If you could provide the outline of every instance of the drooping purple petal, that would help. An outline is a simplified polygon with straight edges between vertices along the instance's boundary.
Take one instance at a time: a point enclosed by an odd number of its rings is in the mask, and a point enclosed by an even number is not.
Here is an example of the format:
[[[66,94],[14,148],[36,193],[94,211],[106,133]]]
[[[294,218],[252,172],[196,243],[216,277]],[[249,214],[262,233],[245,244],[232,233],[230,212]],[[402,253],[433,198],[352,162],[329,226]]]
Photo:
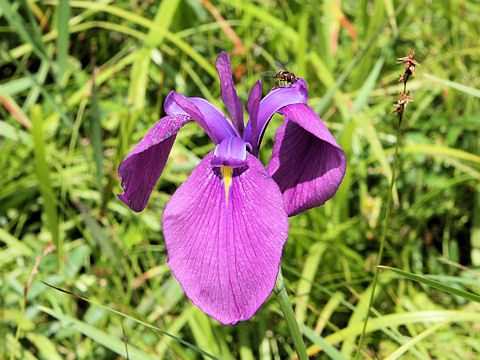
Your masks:
[[[153,190],[165,166],[167,159],[176,137],[176,135],[180,128],[191,120],[189,116],[183,115],[171,115],[160,119],[148,132],[145,136],[131,152],[127,156],[123,162],[119,165],[118,174],[124,193],[118,195],[119,198],[134,211],[139,212],[144,209]]]
[[[228,55],[224,50],[217,56],[216,65],[219,74],[221,89],[221,97],[225,105],[235,127],[240,134],[243,134],[244,129],[243,108],[242,104],[237,94],[236,89],[233,83],[230,61]]]
[[[187,295],[201,310],[224,324],[231,324],[250,318],[267,298],[273,289],[278,273],[282,250],[288,231],[288,219],[284,209],[283,199],[277,184],[268,175],[264,167],[256,157],[247,154],[247,166],[240,168],[212,168],[213,151],[198,165],[184,184],[179,187],[167,204],[163,216],[163,230],[168,253],[168,264]]]
[[[167,113],[183,114],[187,114],[201,126],[209,136],[215,144],[219,144],[224,139],[234,136],[240,136],[236,130],[225,115],[213,105],[205,99],[192,97],[191,99],[172,91],[167,97],[165,104],[165,109]]]
[[[253,152],[258,151],[258,149],[264,130],[270,119],[279,109],[287,105],[298,103],[306,103],[308,100],[308,90],[305,82],[302,78],[297,78],[294,84],[287,86],[282,86],[272,89],[261,101],[259,106],[257,122],[257,143],[252,143],[252,131],[251,126],[252,122],[250,120],[247,124],[244,135],[244,139],[252,144]]]
[[[345,154],[316,113],[305,104],[295,104],[286,106],[278,112],[285,116],[285,121],[276,133],[272,155],[268,167],[268,172],[278,184],[283,194],[286,210],[289,216],[293,216],[311,208],[322,205],[335,194],[343,178],[346,168],[346,159]]]
[[[247,145],[244,140],[238,137],[230,137],[232,138],[225,139],[219,144],[215,147],[214,154],[211,165],[215,167],[228,166],[234,168],[241,167],[246,165],[246,157],[247,153],[246,148]]]
[[[260,78],[255,85],[251,89],[247,103],[247,111],[249,115],[250,119],[251,139],[250,138],[251,144],[258,144],[257,122],[258,116],[259,107],[262,94],[262,82]],[[258,156],[258,146],[256,149],[257,151],[253,155]],[[253,146],[252,149],[253,152]]]

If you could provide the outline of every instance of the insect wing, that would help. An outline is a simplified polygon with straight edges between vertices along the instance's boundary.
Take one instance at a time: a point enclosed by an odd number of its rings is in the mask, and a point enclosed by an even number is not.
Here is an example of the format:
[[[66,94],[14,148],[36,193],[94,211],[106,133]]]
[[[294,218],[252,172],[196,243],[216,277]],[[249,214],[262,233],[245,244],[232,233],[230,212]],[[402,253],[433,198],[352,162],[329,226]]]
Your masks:
[[[260,76],[263,78],[275,78],[275,76],[277,73],[277,71],[267,71],[260,73]]]
[[[275,61],[275,65],[277,68],[277,69],[281,71],[282,70],[287,70],[285,65],[280,62],[276,60]]]

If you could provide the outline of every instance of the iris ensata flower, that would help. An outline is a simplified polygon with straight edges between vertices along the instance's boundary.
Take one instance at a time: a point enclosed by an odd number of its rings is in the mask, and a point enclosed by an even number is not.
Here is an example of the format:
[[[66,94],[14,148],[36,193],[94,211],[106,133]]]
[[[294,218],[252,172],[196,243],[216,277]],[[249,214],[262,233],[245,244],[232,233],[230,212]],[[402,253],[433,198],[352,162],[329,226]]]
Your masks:
[[[193,120],[199,124],[215,144],[215,149],[203,158],[185,182],[176,191],[168,202],[163,213],[163,230],[168,256],[168,264],[188,297],[205,313],[225,324],[231,324],[251,318],[273,290],[279,269],[283,247],[288,235],[288,217],[323,204],[336,193],[344,175],[346,163],[345,154],[316,113],[306,105],[308,93],[305,81],[299,77],[292,85],[274,88],[262,99],[261,79],[252,87],[247,104],[249,119],[245,127],[243,107],[234,86],[228,54],[221,52],[216,61],[221,87],[221,96],[229,115],[230,120],[216,107],[202,98],[186,97],[173,91],[167,96],[164,106],[167,116],[161,118],[119,166],[118,172],[124,192],[118,197],[134,211],[142,212],[163,170],[180,127]],[[266,168],[257,158],[263,134],[270,119],[275,112],[284,116],[284,122],[276,133],[272,155]]]

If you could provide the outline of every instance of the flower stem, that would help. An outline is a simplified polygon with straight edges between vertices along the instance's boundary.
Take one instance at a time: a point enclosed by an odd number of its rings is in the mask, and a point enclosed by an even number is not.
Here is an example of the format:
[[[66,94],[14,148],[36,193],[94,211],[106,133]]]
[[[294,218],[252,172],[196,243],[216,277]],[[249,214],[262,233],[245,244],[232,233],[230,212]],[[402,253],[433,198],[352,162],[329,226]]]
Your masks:
[[[358,360],[366,329],[374,299],[375,291],[376,286],[380,269],[378,265],[381,265],[384,249],[386,234],[390,220],[392,205],[392,196],[395,179],[398,160],[398,154],[401,132],[401,125],[403,117],[403,111],[399,116],[398,126],[397,128],[395,149],[390,186],[388,194],[386,209],[386,214],[380,239],[380,245],[377,262],[377,266],[375,268],[374,278],[365,320],[363,324],[363,328],[356,352],[355,360]]]
[[[308,356],[304,342],[289,299],[286,291],[282,273],[281,268],[279,272],[274,290],[276,296],[281,308],[288,326],[290,333],[293,339],[294,347],[297,353],[299,360],[308,360]]]

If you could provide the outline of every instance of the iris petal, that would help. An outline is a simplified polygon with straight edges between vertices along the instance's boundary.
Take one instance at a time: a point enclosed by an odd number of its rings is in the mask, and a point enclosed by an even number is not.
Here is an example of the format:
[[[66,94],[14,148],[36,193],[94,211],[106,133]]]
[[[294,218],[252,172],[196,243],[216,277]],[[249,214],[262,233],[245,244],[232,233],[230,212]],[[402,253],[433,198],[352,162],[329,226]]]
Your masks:
[[[187,98],[180,94],[171,91],[165,102],[165,108],[167,113],[187,114],[201,126],[209,136],[215,144],[219,144],[223,139],[239,135],[226,116],[212,104],[205,99],[192,97],[193,98]]]
[[[118,173],[124,193],[118,195],[119,198],[134,211],[138,212],[142,211],[145,207],[152,191],[165,166],[169,154],[174,142],[176,135],[180,128],[191,120],[189,116],[181,115],[172,115],[160,119],[148,132],[135,148],[129,153],[125,159],[119,166]]]
[[[220,80],[221,90],[221,97],[225,105],[235,127],[240,134],[243,134],[244,129],[243,108],[242,104],[237,94],[236,89],[233,83],[230,60],[226,52],[222,51],[217,57],[216,64]]]
[[[227,166],[235,168],[240,167],[246,165],[246,144],[241,138],[237,137],[232,137],[222,141],[219,145],[217,145],[214,152],[214,156],[212,160],[212,166],[220,167],[221,166]]]
[[[227,202],[225,184],[220,168],[212,168],[211,163],[214,153],[210,153],[198,165],[184,184],[179,187],[167,204],[163,216],[163,230],[168,253],[168,264],[188,297],[203,311],[224,324],[232,324],[251,317],[268,297],[274,286],[278,272],[283,246],[286,240],[288,231],[288,218],[284,209],[283,199],[277,184],[268,175],[264,167],[256,157],[247,154],[247,166],[233,170]]]
[[[252,121],[248,122],[245,130],[244,139],[252,144],[254,154],[259,152],[258,151],[263,133],[271,117],[281,108],[287,105],[298,103],[306,103],[308,99],[308,90],[305,81],[298,77],[294,84],[287,86],[283,86],[272,89],[260,102],[258,111],[257,128],[257,138],[255,143],[252,142]]]
[[[289,216],[293,216],[311,208],[322,205],[335,194],[343,178],[346,167],[346,158],[343,151],[316,113],[305,104],[295,104],[286,106],[278,112],[285,116],[285,121],[276,133],[272,155],[268,167],[268,172],[278,184],[284,197],[286,210]]]
[[[164,103],[164,108],[165,112],[169,115],[190,115],[182,109],[175,101],[175,96],[176,92],[172,90],[167,96]]]
[[[253,144],[258,144],[258,139],[257,126],[259,107],[261,99],[262,93],[262,82],[260,78],[255,85],[251,89],[247,103],[247,109],[250,119],[249,124],[250,122],[250,130],[251,134],[250,143]],[[253,153],[253,155],[258,156],[258,146],[256,149],[256,153]]]

